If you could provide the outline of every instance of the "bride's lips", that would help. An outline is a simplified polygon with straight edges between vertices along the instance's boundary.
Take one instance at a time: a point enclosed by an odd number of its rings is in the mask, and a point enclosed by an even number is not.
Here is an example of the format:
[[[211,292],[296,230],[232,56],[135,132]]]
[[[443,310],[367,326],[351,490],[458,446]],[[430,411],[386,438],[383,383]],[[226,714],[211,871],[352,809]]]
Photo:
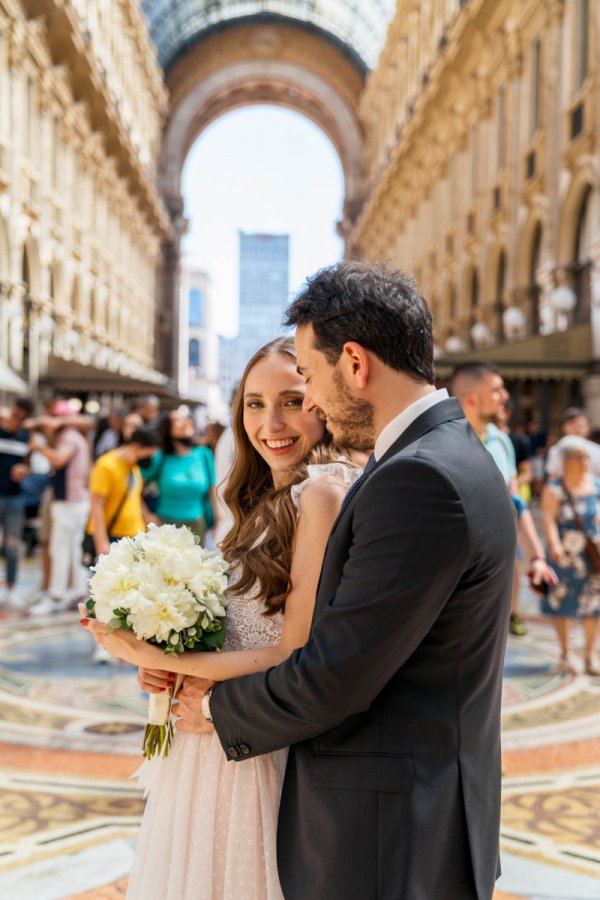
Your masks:
[[[275,447],[269,446],[266,439],[261,440],[263,444],[270,453],[278,456],[287,454],[295,445],[299,439],[298,435],[294,437],[291,436],[287,438],[279,438],[275,439],[276,442],[283,441],[290,441],[292,442],[282,447]]]

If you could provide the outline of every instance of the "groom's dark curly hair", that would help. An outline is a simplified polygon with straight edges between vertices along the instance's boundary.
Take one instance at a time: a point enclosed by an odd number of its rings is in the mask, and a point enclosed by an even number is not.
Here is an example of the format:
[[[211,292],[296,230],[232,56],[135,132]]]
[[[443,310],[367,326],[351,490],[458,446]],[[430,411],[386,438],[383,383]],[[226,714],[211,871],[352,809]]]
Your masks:
[[[284,324],[288,326],[312,325],[315,337],[314,346],[323,353],[331,364],[335,365],[346,342],[355,341],[378,356],[385,364],[418,380],[433,384],[435,377],[433,361],[433,340],[431,315],[414,279],[407,273],[387,270],[383,265],[349,261],[324,268],[308,278],[306,284],[287,309]]]

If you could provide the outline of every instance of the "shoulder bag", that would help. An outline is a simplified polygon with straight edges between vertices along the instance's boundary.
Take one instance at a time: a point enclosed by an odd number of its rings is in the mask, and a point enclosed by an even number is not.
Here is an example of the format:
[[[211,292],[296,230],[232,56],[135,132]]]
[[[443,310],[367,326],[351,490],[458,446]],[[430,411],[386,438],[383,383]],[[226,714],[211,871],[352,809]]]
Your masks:
[[[86,531],[82,543],[82,564],[88,568],[96,564],[97,558],[93,534],[88,534]],[[128,476],[126,491],[122,497],[120,502],[110,521],[107,525],[107,531],[109,538],[112,530],[117,521],[127,499],[135,483],[135,479],[131,471]]]
[[[572,509],[576,526],[584,535],[586,539],[584,550],[588,558],[593,573],[597,574],[600,573],[600,549],[597,542],[588,532],[579,514],[577,513],[572,495],[561,480],[561,485],[567,498],[567,500]]]

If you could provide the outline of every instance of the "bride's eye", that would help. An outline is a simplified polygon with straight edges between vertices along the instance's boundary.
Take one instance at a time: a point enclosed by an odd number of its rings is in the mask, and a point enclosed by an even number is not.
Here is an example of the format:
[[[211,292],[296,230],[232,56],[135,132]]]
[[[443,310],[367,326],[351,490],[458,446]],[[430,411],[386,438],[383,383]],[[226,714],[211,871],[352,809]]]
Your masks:
[[[262,408],[263,405],[261,401],[257,400],[251,400],[253,401],[248,401],[246,404],[246,408],[251,409],[258,409]]]
[[[299,397],[288,400],[287,405],[292,407],[295,408],[301,408],[303,403],[303,399]]]

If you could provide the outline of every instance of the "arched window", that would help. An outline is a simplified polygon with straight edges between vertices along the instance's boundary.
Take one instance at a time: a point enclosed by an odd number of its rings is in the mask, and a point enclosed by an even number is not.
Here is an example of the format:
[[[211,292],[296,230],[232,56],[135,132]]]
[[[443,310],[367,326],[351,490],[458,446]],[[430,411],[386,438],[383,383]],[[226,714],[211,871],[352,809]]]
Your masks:
[[[592,240],[592,188],[588,185],[582,197],[577,217],[571,268],[573,279],[573,286],[577,299],[574,315],[574,323],[589,323],[591,311],[591,280],[590,247]]]
[[[471,274],[469,293],[470,300],[469,319],[469,336],[474,346],[476,346],[471,333],[471,330],[478,320],[477,317],[477,313],[479,305],[479,297],[480,291],[478,270],[474,267]]]
[[[470,295],[470,305],[472,310],[476,309],[479,303],[479,278],[478,271],[474,267],[471,278]]]
[[[199,371],[200,367],[200,342],[196,339],[191,339],[189,342],[189,348],[188,357],[189,367]]]
[[[22,324],[22,338],[21,342],[22,350],[21,363],[15,368],[21,368],[25,377],[28,379],[30,371],[30,307],[31,285],[31,270],[29,254],[26,244],[23,249],[22,266],[22,280],[25,286],[24,320]]]
[[[528,297],[529,306],[528,315],[531,333],[536,335],[539,331],[540,319],[540,313],[539,308],[541,292],[536,280],[536,274],[541,264],[542,240],[542,224],[538,221],[535,227],[531,244],[531,250],[529,266],[529,274]]]
[[[497,340],[502,340],[503,332],[503,315],[504,305],[503,301],[506,284],[506,255],[504,250],[501,250],[498,259],[496,274],[495,295],[495,302],[494,306],[495,314],[495,322],[496,336]]]
[[[195,288],[190,290],[189,295],[189,326],[201,326],[203,322],[202,295],[200,290]]]

